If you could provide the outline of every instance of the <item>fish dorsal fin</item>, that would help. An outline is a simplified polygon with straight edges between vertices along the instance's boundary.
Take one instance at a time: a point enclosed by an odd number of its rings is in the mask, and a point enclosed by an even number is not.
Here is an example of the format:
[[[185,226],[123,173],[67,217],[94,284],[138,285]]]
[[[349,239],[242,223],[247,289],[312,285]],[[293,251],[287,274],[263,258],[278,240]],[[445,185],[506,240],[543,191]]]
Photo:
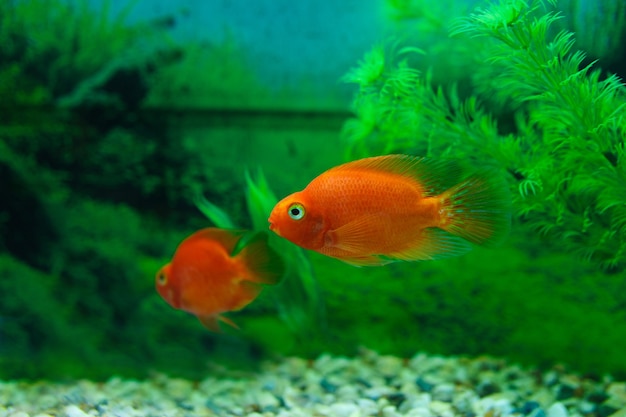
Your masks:
[[[281,280],[284,274],[284,264],[281,257],[269,246],[267,233],[262,231],[254,233],[250,233],[243,236],[236,246],[234,256],[240,259],[246,266],[249,272],[245,279],[254,283],[271,284],[276,284]]]
[[[245,231],[236,229],[205,228],[204,228],[191,235],[187,240],[192,240],[199,239],[215,241],[221,243],[228,253],[232,253],[235,249],[238,242],[245,233]]]
[[[431,196],[438,195],[459,182],[461,180],[462,170],[457,161],[448,160],[434,160],[429,158],[398,154],[379,156],[361,159],[343,164],[329,170],[324,174],[331,174],[338,173],[345,170],[359,170],[377,172],[386,172],[391,174],[413,178],[421,184],[424,190],[426,196]]]

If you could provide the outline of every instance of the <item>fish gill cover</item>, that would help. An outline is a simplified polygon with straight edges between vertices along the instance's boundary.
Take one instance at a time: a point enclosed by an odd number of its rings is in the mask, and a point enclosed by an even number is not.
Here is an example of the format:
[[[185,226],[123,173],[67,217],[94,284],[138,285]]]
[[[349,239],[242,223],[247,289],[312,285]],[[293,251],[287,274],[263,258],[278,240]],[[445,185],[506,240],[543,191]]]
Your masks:
[[[83,2],[27,0],[0,2],[0,91],[3,97],[0,131],[0,186],[4,197],[0,206],[0,316],[0,378],[143,376],[154,370],[195,377],[207,371],[209,361],[245,366],[272,352],[313,357],[323,351],[352,355],[360,343],[384,353],[409,356],[419,349],[443,354],[492,354],[542,366],[562,361],[584,372],[626,374],[623,356],[626,335],[624,259],[624,85],[602,65],[617,69],[624,64],[610,58],[624,45],[615,42],[624,32],[623,18],[603,23],[607,42],[575,41],[569,27],[587,27],[573,17],[576,1],[559,15],[553,3],[513,0],[471,10],[462,2],[441,1],[441,8],[425,8],[429,1],[391,1],[397,22],[409,29],[402,41],[380,42],[344,80],[357,84],[353,117],[345,122],[341,141],[331,144],[349,159],[394,152],[462,159],[470,166],[489,166],[508,180],[514,199],[514,229],[508,244],[496,249],[477,249],[463,258],[362,271],[320,256],[293,251],[289,266],[308,281],[292,281],[240,313],[241,334],[210,335],[192,318],[168,308],[154,291],[153,276],[184,236],[208,224],[193,202],[198,193],[228,213],[231,222],[255,229],[275,191],[297,190],[310,158],[297,158],[320,132],[297,131],[288,161],[271,153],[281,133],[268,121],[265,135],[246,137],[246,148],[263,141],[256,158],[268,177],[245,178],[233,137],[251,132],[228,127],[219,133],[189,132],[180,119],[198,115],[186,109],[221,106],[238,109],[272,104],[242,49],[230,38],[222,45],[179,45],[169,39],[167,29],[176,24],[176,15],[138,26],[125,24],[125,12],[110,20],[106,5],[96,13]],[[324,336],[306,339],[308,317],[297,317],[304,310],[326,317]],[[294,289],[306,298],[306,308],[277,303],[282,293]],[[594,22],[608,15],[624,16],[618,2],[603,1]],[[318,153],[314,157],[330,168],[337,155]],[[211,62],[225,62],[229,68],[211,66]],[[216,160],[222,154],[235,155],[229,160]]]

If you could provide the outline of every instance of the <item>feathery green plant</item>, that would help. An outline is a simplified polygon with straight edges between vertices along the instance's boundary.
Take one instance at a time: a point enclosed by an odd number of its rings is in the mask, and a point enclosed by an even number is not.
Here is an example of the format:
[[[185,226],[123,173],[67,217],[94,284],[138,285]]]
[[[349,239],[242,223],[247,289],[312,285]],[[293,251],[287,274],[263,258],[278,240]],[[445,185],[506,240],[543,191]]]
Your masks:
[[[519,178],[520,211],[531,226],[555,239],[565,242],[570,250],[609,269],[622,269],[626,264],[626,165],[623,142],[626,126],[626,89],[616,75],[603,75],[600,69],[592,69],[592,64],[583,67],[584,51],[571,51],[575,41],[572,33],[564,31],[550,37],[550,27],[561,15],[548,11],[537,15],[544,3],[537,1],[527,2],[518,0],[485,10],[480,10],[458,23],[453,33],[487,37],[494,40],[489,59],[499,70],[499,95],[524,105],[518,118],[523,155],[515,173]]]
[[[345,78],[360,85],[354,104],[356,116],[344,125],[343,135],[348,143],[348,158],[399,151],[428,156],[460,158],[475,164],[494,166],[508,172],[518,216],[528,225],[552,240],[562,242],[567,250],[591,260],[608,269],[621,271],[626,265],[626,164],[623,141],[626,130],[626,90],[616,75],[604,75],[591,65],[583,66],[584,52],[572,50],[574,39],[572,33],[563,31],[551,36],[551,26],[561,15],[547,10],[541,1],[512,0],[481,9],[456,23],[451,35],[466,34],[483,37],[494,92],[501,101],[515,106],[515,133],[501,135],[493,116],[482,108],[478,95],[460,99],[454,84],[446,88],[433,86],[428,71],[424,76],[409,66],[399,53],[384,55],[384,70],[375,72],[375,62],[382,62],[380,52],[370,56]],[[372,77],[356,77],[350,74],[372,74]]]

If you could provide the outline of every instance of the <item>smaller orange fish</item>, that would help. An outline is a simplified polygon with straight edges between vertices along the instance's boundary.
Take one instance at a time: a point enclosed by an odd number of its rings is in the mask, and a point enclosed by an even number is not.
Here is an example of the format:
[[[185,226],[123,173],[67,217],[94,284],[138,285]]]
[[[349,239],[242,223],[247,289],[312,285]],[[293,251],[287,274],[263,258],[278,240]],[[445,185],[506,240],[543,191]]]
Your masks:
[[[254,300],[260,293],[264,284],[276,284],[282,277],[284,270],[281,258],[267,243],[267,234],[263,232],[253,233],[242,231],[213,228],[205,228],[194,233],[181,242],[174,255],[171,262],[162,267],[156,274],[156,289],[163,299],[173,307],[196,315],[203,325],[213,331],[220,332],[218,321],[222,321],[236,328],[237,324],[221,314],[226,312],[240,310]]]

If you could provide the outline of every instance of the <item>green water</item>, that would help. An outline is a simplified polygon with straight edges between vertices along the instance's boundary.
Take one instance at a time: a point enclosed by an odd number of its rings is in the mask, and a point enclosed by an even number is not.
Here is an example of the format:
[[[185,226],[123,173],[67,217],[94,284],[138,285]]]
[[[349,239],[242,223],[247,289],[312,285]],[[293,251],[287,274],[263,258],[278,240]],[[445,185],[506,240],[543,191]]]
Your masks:
[[[626,265],[626,171],[623,145],[625,88],[612,74],[624,74],[624,62],[587,40],[572,44],[558,30],[573,30],[575,8],[563,9],[564,19],[554,21],[550,6],[520,1],[476,11],[458,1],[457,19],[438,26],[405,14],[394,25],[403,43],[381,42],[343,73],[351,94],[347,100],[336,90],[326,99],[265,85],[243,47],[227,45],[198,56],[197,46],[165,43],[129,57],[133,44],[167,38],[167,28],[104,23],[106,31],[88,31],[99,15],[61,6],[55,16],[35,0],[0,5],[0,295],[0,378],[106,378],[115,375],[143,377],[155,372],[198,378],[214,365],[253,369],[263,359],[283,354],[313,358],[325,352],[352,356],[363,346],[381,353],[409,357],[422,350],[433,354],[494,355],[531,365],[550,366],[558,362],[584,373],[626,375],[626,283],[623,270]],[[191,315],[168,306],[154,290],[154,273],[170,259],[180,241],[198,229],[215,225],[195,206],[199,194],[226,213],[239,228],[262,229],[273,201],[301,189],[324,170],[353,159],[392,152],[460,160],[467,169],[489,167],[511,187],[512,227],[506,242],[495,248],[476,248],[462,257],[361,268],[299,248],[273,235],[270,241],[285,257],[290,271],[281,285],[267,288],[249,307],[229,315],[242,329],[211,334]],[[197,70],[217,62],[227,66],[218,72]],[[48,12],[51,26],[45,30],[35,24]],[[261,182],[261,171],[267,183],[255,194],[250,190]],[[63,40],[77,37],[74,50]],[[320,91],[303,82],[302,91]],[[623,35],[623,26],[610,29]]]

